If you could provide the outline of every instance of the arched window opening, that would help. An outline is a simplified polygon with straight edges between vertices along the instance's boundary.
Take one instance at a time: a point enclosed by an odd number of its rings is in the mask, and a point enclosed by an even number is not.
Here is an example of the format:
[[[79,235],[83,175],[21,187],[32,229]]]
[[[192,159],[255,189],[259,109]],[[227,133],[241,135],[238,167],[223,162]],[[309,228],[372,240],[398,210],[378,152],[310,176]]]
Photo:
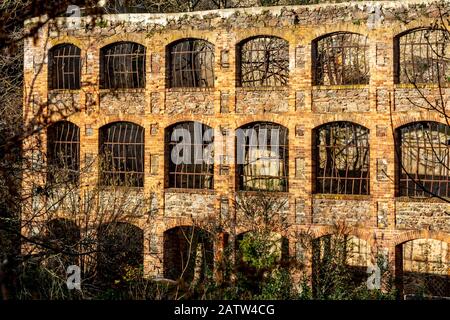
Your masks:
[[[369,129],[356,124],[348,122],[332,122],[315,129],[314,135],[315,143],[316,193],[337,194],[369,194]]]
[[[79,127],[72,123],[67,121],[61,121],[53,124],[47,129],[47,147],[48,173],[47,177],[49,183],[77,183],[79,179],[80,165],[80,131]]]
[[[450,57],[449,33],[445,30],[426,28],[410,31],[396,38],[395,43],[395,83],[410,83],[414,84],[427,83],[441,83],[450,81],[450,63],[448,62]]]
[[[168,164],[168,182],[167,186],[170,188],[206,189],[213,189],[214,166],[213,141],[213,129],[206,125],[196,122],[182,122],[174,125],[166,129],[166,160]]]
[[[313,81],[314,85],[348,85],[369,84],[369,66],[368,51],[369,47],[367,37],[359,34],[343,32],[338,32],[320,38],[313,42],[313,51],[312,55],[313,67]]]
[[[450,127],[446,125],[435,122],[419,122],[404,126],[398,130],[398,142],[401,156],[399,160],[399,196],[424,197],[435,196],[446,197],[450,197],[450,180],[449,176],[450,160]]]
[[[172,88],[195,87],[202,87],[207,88],[214,87],[214,45],[206,41],[198,39],[183,39],[173,44],[168,47],[169,75],[169,86]]]
[[[144,179],[144,128],[138,125],[128,122],[116,122],[105,126],[100,129],[100,142],[99,146],[100,160],[100,184],[104,186],[118,186],[143,187]]]
[[[137,43],[131,42],[118,42],[109,45],[101,49],[100,66],[100,88],[105,89],[145,88],[145,57],[146,51],[145,47]]]
[[[238,66],[239,74],[238,78],[239,82],[238,86],[247,87],[285,86],[288,84],[289,72],[289,44],[286,40],[276,37],[260,36],[243,41],[238,47]]]
[[[50,90],[61,89],[73,90],[80,89],[81,85],[81,50],[77,46],[70,44],[60,44],[49,50],[49,68],[48,72],[49,88]]]
[[[244,191],[279,191],[286,192],[288,188],[288,131],[286,127],[274,123],[266,122],[257,122],[238,128],[236,134],[237,138],[236,155],[237,162],[236,166],[237,170],[238,185],[238,189]]]

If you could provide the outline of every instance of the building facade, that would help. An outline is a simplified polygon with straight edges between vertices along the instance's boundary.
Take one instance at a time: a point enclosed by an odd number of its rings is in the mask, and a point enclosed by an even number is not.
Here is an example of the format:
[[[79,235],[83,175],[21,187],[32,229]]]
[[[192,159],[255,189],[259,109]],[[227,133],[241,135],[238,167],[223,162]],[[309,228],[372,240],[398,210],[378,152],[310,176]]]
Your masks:
[[[449,102],[449,66],[441,57],[450,51],[444,31],[431,27],[440,17],[440,3],[433,1],[384,2],[236,9],[174,14],[121,14],[98,17],[70,17],[44,23],[36,37],[25,41],[25,121],[39,117],[46,127],[28,141],[33,157],[33,168],[49,165],[48,170],[29,172],[23,189],[29,189],[58,180],[57,169],[66,168],[65,180],[75,187],[56,204],[50,202],[53,195],[34,194],[27,214],[44,211],[54,218],[72,220],[76,228],[86,212],[107,215],[121,213],[133,228],[134,240],[140,242],[145,274],[176,278],[182,268],[177,260],[185,249],[180,232],[190,226],[207,230],[210,224],[221,225],[220,236],[207,242],[203,233],[195,239],[212,254],[207,259],[218,258],[223,245],[249,230],[248,223],[241,223],[235,200],[245,194],[268,192],[286,201],[279,212],[287,218],[287,228],[280,228],[280,234],[288,240],[289,256],[304,255],[294,235],[307,229],[316,239],[330,234],[337,223],[344,223],[358,242],[358,254],[364,256],[362,265],[371,264],[369,255],[384,254],[399,278],[408,272],[420,272],[445,277],[450,276],[450,219],[448,158],[450,130],[442,111]],[[190,164],[177,163],[171,156],[180,140],[174,132],[192,133],[198,129],[202,137],[183,144],[210,156],[213,161]],[[261,149],[262,133],[270,135],[265,149]],[[435,196],[431,197],[416,181],[422,182]],[[89,210],[88,199],[96,203]],[[101,227],[92,221],[92,229]]]

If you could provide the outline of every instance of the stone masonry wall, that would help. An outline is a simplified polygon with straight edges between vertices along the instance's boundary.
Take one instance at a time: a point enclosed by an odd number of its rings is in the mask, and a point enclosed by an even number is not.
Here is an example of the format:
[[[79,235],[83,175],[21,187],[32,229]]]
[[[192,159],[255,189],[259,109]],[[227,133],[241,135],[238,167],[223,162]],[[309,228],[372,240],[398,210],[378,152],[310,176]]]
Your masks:
[[[324,199],[314,199],[313,204],[313,223],[329,225],[332,225],[336,223],[343,222],[348,225],[357,226],[370,225],[370,201],[358,200],[346,200]]]
[[[239,88],[236,92],[236,113],[252,114],[263,113],[282,113],[288,111],[288,101],[289,91],[285,89],[286,90],[276,90],[278,89],[270,90],[250,90]]]
[[[369,111],[369,89],[314,89],[312,92],[312,107],[314,111],[319,112],[335,113],[340,112],[365,112]]]
[[[450,204],[446,203],[423,202],[396,201],[396,224],[399,229],[427,229],[441,231],[450,233],[450,221],[449,217],[450,211]]]

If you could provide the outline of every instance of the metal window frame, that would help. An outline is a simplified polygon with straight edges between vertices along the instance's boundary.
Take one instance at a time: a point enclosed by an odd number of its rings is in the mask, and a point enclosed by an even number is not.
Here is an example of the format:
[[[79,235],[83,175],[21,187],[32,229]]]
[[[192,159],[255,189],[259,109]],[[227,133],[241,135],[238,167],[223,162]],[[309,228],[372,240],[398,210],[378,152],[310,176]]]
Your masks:
[[[73,44],[67,43],[59,44],[53,47],[49,50],[48,79],[49,90],[77,90],[81,88],[81,49]]]
[[[144,128],[131,122],[120,121],[111,123],[100,128],[99,137],[99,152],[101,161],[99,183],[104,186],[144,187],[144,168],[145,136]]]
[[[288,85],[289,75],[289,42],[279,37],[273,36],[258,36],[242,41],[238,46],[237,62],[238,78],[238,86],[243,87],[282,87]]]
[[[369,51],[368,37],[361,34],[349,32],[336,32],[321,37],[313,41],[312,63],[313,85],[363,85],[369,83],[370,73],[369,59],[368,58]],[[349,73],[356,72],[356,77]]]
[[[315,129],[313,134],[314,138],[315,187],[315,193],[328,194],[370,195],[370,158],[369,129],[355,123],[344,121],[330,122]],[[332,142],[337,140],[336,134],[339,129],[345,129],[344,137],[339,137],[339,139],[349,142],[338,144]],[[353,169],[349,159],[351,150],[354,150],[358,156],[353,164]],[[329,142],[322,143],[321,138],[322,132],[329,137]],[[346,170],[336,167],[341,165],[342,160],[344,160]],[[320,149],[325,147],[325,153],[330,155],[322,159],[323,150]],[[343,153],[345,159],[335,159]],[[320,164],[324,162],[323,170]]]
[[[168,78],[168,84],[170,88],[214,88],[214,69],[215,57],[214,55],[215,45],[205,40],[193,38],[184,38],[169,45],[167,51],[167,59],[169,63]]]
[[[145,70],[146,66],[146,47],[136,42],[130,42],[122,41],[113,43],[101,48],[100,59],[100,89],[124,89],[145,88],[146,79],[146,74]]]
[[[431,197],[433,195],[423,190],[421,187],[441,197],[450,198],[450,126],[441,123],[429,121],[409,123],[397,129],[397,134],[398,140],[397,144],[400,151],[400,155],[398,169],[398,180],[397,178],[399,196],[418,197]],[[422,166],[425,170],[424,173],[420,173]],[[434,174],[436,170],[439,171],[439,175]],[[410,139],[405,138],[409,133]],[[431,160],[427,157],[431,154]],[[438,141],[435,141],[437,136]],[[414,168],[414,170],[408,170]]]
[[[58,121],[51,125],[47,129],[47,154],[48,166],[47,181],[51,183],[57,182],[57,178],[60,173],[67,174],[67,180],[59,181],[58,182],[78,183],[80,171],[80,128],[72,122],[66,121]]]
[[[172,141],[172,132],[176,129],[185,129],[189,131],[191,136],[191,143],[184,143],[183,145],[191,149],[191,159],[193,159],[196,144],[194,142],[194,126],[200,124],[202,127],[202,134],[207,130],[211,130],[213,129],[205,124],[193,121],[186,121],[174,124],[166,129],[165,140],[166,149],[167,177],[167,187],[177,189],[214,189],[214,164],[202,162],[201,164],[175,164],[170,157],[173,149],[178,142],[176,141]],[[203,150],[210,143],[202,141],[201,146]]]
[[[244,144],[240,146],[236,144],[236,153],[239,152],[238,148],[245,148],[245,162],[241,164],[236,164],[237,189],[241,191],[258,191],[281,192],[288,192],[288,186],[289,168],[288,159],[289,161],[288,152],[289,145],[288,136],[288,128],[273,122],[254,122],[238,128],[243,130],[248,129],[254,129],[258,134],[261,129],[267,129],[267,137],[272,137],[271,130],[274,129],[280,129],[280,132],[278,144],[272,143],[271,139],[266,143],[267,150],[271,150],[273,145],[279,148],[281,156],[276,160],[281,163],[279,171],[277,175],[262,175],[257,173],[253,174],[246,174],[245,172],[248,167],[251,173],[253,167],[258,166],[258,164],[249,162],[248,156],[250,147],[256,147],[250,144],[251,136],[246,135]],[[249,187],[248,183],[253,183],[257,181],[259,186]],[[279,188],[275,187],[276,184]]]
[[[401,34],[395,38],[394,47],[395,65],[394,75],[395,83],[414,83],[419,84],[448,82],[450,75],[450,65],[448,62],[450,49],[448,44],[450,35],[447,30],[428,28],[417,28]],[[424,68],[423,73],[419,74],[421,66]],[[426,62],[421,61],[423,58]]]

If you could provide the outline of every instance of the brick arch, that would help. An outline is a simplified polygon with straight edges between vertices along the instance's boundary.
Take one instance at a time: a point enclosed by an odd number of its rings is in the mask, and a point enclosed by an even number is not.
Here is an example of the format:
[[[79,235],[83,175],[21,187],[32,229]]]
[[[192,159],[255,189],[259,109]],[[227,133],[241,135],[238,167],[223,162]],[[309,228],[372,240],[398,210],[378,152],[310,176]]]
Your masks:
[[[163,130],[167,129],[173,125],[184,122],[197,122],[208,126],[214,129],[215,129],[214,124],[214,119],[210,117],[201,117],[200,119],[198,115],[180,115],[171,118],[164,127]]]
[[[402,114],[394,118],[393,121],[394,130],[396,130],[405,125],[406,125],[417,122],[435,122],[447,125],[447,124],[442,117],[440,117],[437,113],[433,112],[425,112],[427,113],[413,114]]]
[[[106,125],[116,122],[129,122],[138,125],[142,127],[145,127],[144,122],[142,116],[132,115],[122,114],[124,115],[119,115],[109,116],[105,115],[101,117],[99,121],[97,122],[98,128],[100,128]]]
[[[289,44],[289,39],[288,41],[285,37],[285,32],[277,32],[276,30],[272,30],[269,32],[265,32],[251,31],[248,33],[244,33],[236,39],[235,48],[237,50],[239,46],[245,43],[246,42],[256,38],[278,38],[285,41]]]
[[[356,237],[367,242],[370,247],[371,251],[372,250],[377,246],[376,240],[373,236],[373,232],[371,232],[365,229],[356,227],[349,227],[348,230],[348,235]],[[312,234],[314,240],[322,237],[325,236],[333,234],[333,233],[335,229],[333,226],[322,226],[318,229],[313,229]]]
[[[416,29],[418,29],[430,27],[430,20],[426,18],[418,18],[411,21],[406,24],[402,23],[400,24],[396,24],[392,25],[391,30],[393,36],[391,37],[396,38],[407,32],[412,31]]]
[[[233,129],[237,129],[249,124],[259,122],[271,122],[280,125],[289,129],[290,123],[285,120],[282,115],[278,115],[272,114],[274,115],[259,115],[245,116],[247,117],[240,119],[238,117],[235,121],[235,128]]]
[[[314,129],[322,125],[333,122],[351,122],[364,127],[370,130],[370,128],[373,123],[366,116],[359,114],[347,114],[337,113],[330,115],[324,115],[319,118],[314,117],[312,123],[312,128]]]
[[[310,44],[319,40],[326,37],[336,33],[351,33],[356,34],[367,37],[370,46],[370,41],[369,34],[366,29],[366,28],[360,25],[360,26],[353,24],[342,24],[337,26],[335,25],[328,25],[318,30],[311,33],[308,38]]]
[[[111,36],[104,39],[99,40],[96,46],[100,50],[105,47],[112,44],[119,42],[131,42],[136,43],[143,46],[143,47],[147,49],[147,46],[145,36],[140,35],[136,33],[130,33],[122,32],[122,33]]]
[[[74,37],[67,36],[65,37],[58,38],[54,39],[51,39],[47,45],[47,50],[51,50],[54,47],[58,45],[65,44],[71,44],[77,47],[81,50],[81,57],[88,49],[88,45],[85,44],[87,43],[83,41],[78,38]]]
[[[218,47],[215,44],[216,39],[211,37],[210,35],[200,31],[194,30],[190,30],[188,31],[184,31],[174,32],[167,36],[162,43],[161,46],[163,49],[167,49],[172,45],[179,41],[190,39],[200,40],[205,41],[211,43],[214,47],[214,48]]]
[[[370,129],[366,126],[362,124],[355,121],[345,120],[333,120],[331,121],[327,121],[319,124],[313,127],[312,129],[315,130],[319,128],[324,125],[333,123],[338,122],[347,122],[366,128],[364,129],[368,129],[370,133]]]
[[[450,244],[450,234],[439,231],[427,230],[408,230],[410,231],[403,232],[399,234],[395,237],[393,242],[394,246],[400,245],[413,240],[422,239],[432,239],[441,241],[446,242]]]
[[[203,228],[201,219],[196,221],[189,217],[181,216],[183,217],[178,217],[169,219],[165,219],[165,220],[161,222],[158,229],[162,230],[161,236],[167,231],[173,229],[177,227],[196,227],[201,229],[207,232],[210,232],[204,228]]]

